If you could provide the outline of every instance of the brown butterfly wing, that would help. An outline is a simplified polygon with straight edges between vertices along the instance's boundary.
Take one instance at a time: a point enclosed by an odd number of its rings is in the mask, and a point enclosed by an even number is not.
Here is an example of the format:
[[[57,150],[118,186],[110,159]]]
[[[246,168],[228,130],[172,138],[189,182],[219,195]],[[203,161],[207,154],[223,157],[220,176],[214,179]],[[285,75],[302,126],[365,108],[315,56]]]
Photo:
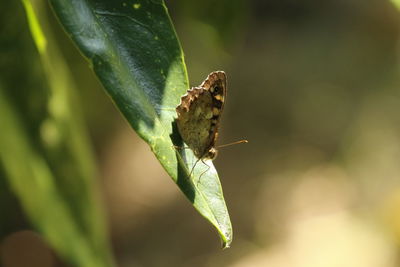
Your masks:
[[[187,91],[187,93],[181,98],[181,102],[176,109],[178,116],[177,123],[178,129],[184,141],[193,151],[198,158],[213,157],[209,152],[215,145],[218,135],[218,128],[221,114],[224,106],[224,102],[226,94],[226,76],[224,72],[218,71],[210,74],[200,87],[195,87]]]
[[[210,92],[213,100],[213,114],[210,132],[210,139],[209,148],[214,147],[218,137],[218,129],[220,124],[220,120],[226,98],[227,90],[227,81],[225,72],[221,71],[216,71],[211,73],[210,73],[206,79],[200,86],[204,88]]]
[[[209,129],[211,128],[212,120],[212,97],[208,90],[200,87],[195,87],[188,91],[181,99],[181,104],[176,109],[178,115],[177,126],[183,140],[185,142],[198,158],[203,158],[207,151],[210,141],[210,133]]]

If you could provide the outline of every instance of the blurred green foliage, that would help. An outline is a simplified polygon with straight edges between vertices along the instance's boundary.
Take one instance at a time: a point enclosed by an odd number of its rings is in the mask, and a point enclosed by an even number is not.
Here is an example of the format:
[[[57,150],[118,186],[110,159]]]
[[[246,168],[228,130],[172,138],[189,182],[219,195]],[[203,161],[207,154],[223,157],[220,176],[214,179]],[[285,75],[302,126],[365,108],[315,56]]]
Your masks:
[[[53,247],[66,261],[78,266],[113,266],[112,261],[96,185],[93,158],[89,147],[87,134],[83,124],[81,111],[76,101],[75,90],[69,71],[61,55],[47,22],[46,7],[37,2],[33,8],[29,1],[23,1],[26,13],[27,21],[20,18],[20,22],[10,25],[10,21],[4,22],[10,31],[9,39],[2,40],[6,50],[3,68],[11,68],[10,77],[1,76],[1,125],[2,133],[0,144],[0,155],[3,172],[1,176],[3,181],[8,180],[9,186],[17,197],[30,223],[41,232]],[[13,224],[13,217],[1,221],[3,225]],[[29,37],[29,25],[33,36]],[[8,226],[2,234],[7,234]],[[6,210],[10,207],[1,207]]]
[[[166,178],[148,150],[130,131],[104,95],[98,82],[85,62],[54,20],[50,23],[75,80],[79,83],[79,94],[83,102],[97,103],[92,105],[82,105],[104,185],[103,192],[106,198],[116,258],[120,266],[330,266],[394,267],[399,265],[398,254],[400,235],[400,169],[399,165],[400,145],[399,41],[400,19],[397,1],[370,0],[366,1],[263,1],[175,1],[166,2],[184,50],[191,86],[199,84],[211,70],[224,69],[228,76],[228,98],[222,121],[220,144],[246,137],[250,141],[248,145],[223,149],[216,160],[235,231],[235,241],[231,249],[221,252],[215,242],[215,237],[171,185],[161,183]],[[12,106],[22,108],[18,113],[29,134],[40,133],[41,118],[46,116],[49,90],[43,80],[43,70],[29,34],[21,5],[14,3],[18,16],[2,11],[0,28],[4,34],[1,40],[2,62],[1,87]],[[6,214],[10,218],[1,222],[2,235],[28,227],[18,203],[4,180],[0,179],[1,214]],[[32,146],[37,148],[41,137],[37,136]],[[6,170],[1,163],[2,178]]]

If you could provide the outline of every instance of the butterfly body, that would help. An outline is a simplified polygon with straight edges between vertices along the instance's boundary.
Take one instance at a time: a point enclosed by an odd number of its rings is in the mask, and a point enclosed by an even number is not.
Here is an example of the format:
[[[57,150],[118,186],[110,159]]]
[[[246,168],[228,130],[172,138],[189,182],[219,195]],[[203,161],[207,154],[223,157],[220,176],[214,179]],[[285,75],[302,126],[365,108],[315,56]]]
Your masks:
[[[200,86],[189,89],[186,94],[181,97],[181,103],[177,106],[176,111],[178,116],[177,121],[178,130],[183,140],[199,159],[215,159],[217,152],[215,146],[218,136],[218,130],[221,116],[223,109],[226,96],[226,74],[222,71],[217,71],[211,73]]]

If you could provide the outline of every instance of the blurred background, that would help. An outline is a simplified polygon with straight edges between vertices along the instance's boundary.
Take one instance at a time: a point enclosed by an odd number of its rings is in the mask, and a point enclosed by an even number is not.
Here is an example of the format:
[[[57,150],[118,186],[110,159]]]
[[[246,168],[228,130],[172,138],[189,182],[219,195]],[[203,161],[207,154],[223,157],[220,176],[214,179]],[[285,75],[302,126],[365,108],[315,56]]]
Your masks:
[[[95,153],[97,173],[114,251],[118,266],[193,266],[346,267],[392,267],[400,265],[400,93],[399,51],[400,14],[394,2],[379,0],[360,1],[352,0],[301,1],[287,0],[250,0],[196,1],[172,0],[166,2],[184,51],[191,86],[199,85],[212,70],[225,70],[228,76],[228,95],[221,127],[219,145],[245,138],[249,140],[248,144],[223,148],[214,162],[218,170],[234,229],[234,240],[230,249],[221,251],[217,233],[195,210],[161,167],[147,146],[128,125],[107,96],[86,62],[62,30],[48,8],[48,16],[68,67],[77,86],[80,101],[75,103],[85,113],[85,121]],[[0,11],[3,31],[1,55],[1,76],[8,81],[39,83],[33,74],[29,81],[21,81],[19,73],[30,70],[39,72],[31,60],[37,53],[30,36],[22,6],[18,1],[12,4],[17,12]],[[16,218],[1,229],[5,232],[17,232],[3,236],[2,255],[12,250],[21,229],[28,228],[17,201],[13,199],[5,184],[1,184],[0,193],[8,198],[6,216]],[[34,237],[33,248],[47,250]],[[56,258],[47,266],[64,266]],[[32,95],[28,102],[35,106],[35,93],[23,92]],[[25,233],[31,240],[34,233]]]

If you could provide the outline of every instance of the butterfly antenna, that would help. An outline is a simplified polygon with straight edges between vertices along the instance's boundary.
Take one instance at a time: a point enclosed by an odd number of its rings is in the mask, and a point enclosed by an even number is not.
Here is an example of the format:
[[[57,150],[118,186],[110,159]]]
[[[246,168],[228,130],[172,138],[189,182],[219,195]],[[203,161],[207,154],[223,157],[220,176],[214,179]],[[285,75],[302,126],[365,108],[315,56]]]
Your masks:
[[[248,140],[244,140],[246,139],[242,140],[226,144],[217,146],[217,148],[218,148],[234,145],[244,143],[248,143]]]

